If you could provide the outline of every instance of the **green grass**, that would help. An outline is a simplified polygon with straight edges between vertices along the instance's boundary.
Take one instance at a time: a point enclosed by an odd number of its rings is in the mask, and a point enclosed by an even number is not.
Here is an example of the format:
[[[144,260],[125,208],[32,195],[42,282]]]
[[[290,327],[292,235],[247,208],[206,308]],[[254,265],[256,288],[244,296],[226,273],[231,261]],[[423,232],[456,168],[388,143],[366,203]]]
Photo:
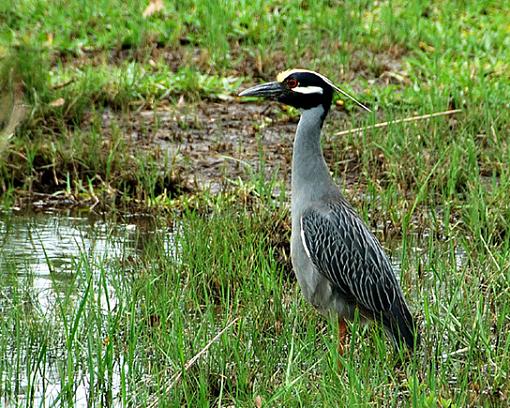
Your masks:
[[[459,107],[465,110],[466,123],[459,123],[466,132],[500,138],[508,123],[509,65],[509,28],[510,8],[504,3],[493,1],[471,2],[461,5],[454,1],[434,2],[282,2],[243,1],[235,7],[228,1],[193,1],[176,4],[166,2],[164,11],[145,19],[142,14],[147,2],[91,1],[84,6],[81,2],[52,2],[28,1],[6,1],[0,8],[0,61],[3,73],[10,73],[11,82],[2,81],[2,95],[21,85],[29,111],[14,138],[0,137],[3,160],[0,169],[1,191],[11,199],[20,190],[32,190],[34,178],[43,179],[39,190],[52,193],[68,191],[64,185],[69,181],[73,190],[91,184],[101,197],[103,191],[116,191],[114,202],[122,202],[136,190],[124,185],[138,185],[138,190],[150,190],[151,186],[139,180],[133,181],[122,170],[111,174],[120,183],[112,186],[103,181],[108,175],[97,169],[106,167],[103,157],[115,157],[118,153],[110,142],[101,146],[102,154],[82,158],[85,166],[72,174],[65,160],[68,144],[62,141],[62,135],[81,140],[85,151],[93,150],[98,131],[108,137],[110,132],[100,122],[105,109],[113,110],[120,122],[133,122],[131,114],[145,108],[164,109],[183,98],[187,106],[201,100],[223,100],[242,84],[259,80],[251,77],[273,78],[280,69],[301,66],[319,70],[347,88],[378,111],[377,117],[366,121],[380,120]],[[159,184],[170,178],[172,173],[164,169]],[[429,142],[430,151],[441,151],[443,142],[439,146]],[[423,125],[423,137],[430,137],[427,123]],[[88,125],[91,120],[100,124],[101,129]],[[131,159],[122,166],[137,167]],[[52,149],[48,151],[46,141],[52,141]],[[73,168],[82,167],[74,158]],[[441,132],[433,140],[445,139]],[[52,172],[54,177],[44,177],[45,172]],[[416,161],[422,151],[414,151]],[[390,146],[393,141],[390,135],[386,140]],[[127,149],[131,154],[137,146]]]
[[[173,218],[172,243],[166,250],[162,233],[139,237],[139,255],[131,263],[95,261],[84,253],[76,258],[72,283],[63,291],[54,306],[42,311],[32,305],[30,276],[25,280],[15,278],[20,271],[4,270],[2,286],[10,287],[8,302],[3,304],[4,316],[0,325],[1,374],[4,379],[22,378],[28,374],[32,384],[40,384],[46,372],[57,369],[60,380],[60,403],[73,406],[76,387],[85,381],[88,398],[99,405],[115,401],[127,406],[192,406],[229,405],[252,406],[259,395],[266,406],[342,406],[492,406],[505,405],[508,390],[509,352],[508,236],[503,243],[482,245],[483,240],[457,230],[442,240],[432,218],[424,222],[428,235],[420,237],[410,232],[399,241],[386,241],[395,259],[401,259],[402,282],[406,295],[417,314],[424,342],[416,355],[402,364],[383,334],[377,327],[362,328],[354,322],[346,355],[342,359],[343,371],[338,372],[334,319],[321,318],[302,297],[292,275],[282,261],[270,230],[285,228],[286,211],[278,210],[281,201],[256,201],[250,205],[232,205],[226,197],[217,196],[206,215],[191,209]],[[183,368],[233,319],[239,319],[188,369]],[[16,394],[15,382],[2,382],[4,399]],[[368,204],[369,212],[379,205],[375,202]],[[476,205],[483,206],[483,198],[477,198]]]
[[[380,111],[379,117],[385,119],[445,109],[449,106],[461,107],[476,117],[471,132],[485,133],[495,120],[502,124],[493,127],[496,133],[508,122],[506,96],[510,91],[508,76],[508,6],[493,2],[469,3],[459,8],[456,2],[383,2],[377,3],[358,1],[345,4],[333,2],[244,2],[236,8],[226,1],[206,2],[166,3],[164,11],[148,18],[141,16],[147,2],[89,2],[84,6],[78,2],[67,2],[64,8],[59,2],[17,1],[5,3],[0,10],[0,57],[4,73],[10,72],[11,83],[2,82],[3,93],[9,93],[20,82],[30,111],[13,140],[0,137],[4,159],[0,171],[4,195],[13,197],[19,189],[32,191],[34,178],[40,181],[42,192],[68,192],[69,188],[81,190],[83,185],[91,185],[101,197],[104,191],[116,191],[116,203],[136,193],[125,185],[137,185],[139,190],[151,190],[151,185],[141,180],[131,180],[120,170],[111,174],[120,184],[111,185],[103,180],[110,175],[100,170],[108,166],[104,158],[118,156],[114,142],[100,146],[101,154],[86,156],[86,152],[96,149],[97,132],[109,136],[109,129],[84,126],[84,121],[100,122],[104,108],[118,110],[121,121],[132,121],[134,117],[125,114],[146,107],[158,109],[177,102],[183,95],[187,103],[235,94],[243,79],[254,75],[272,78],[278,70],[298,65],[318,69],[339,82],[348,82],[359,97]],[[67,163],[69,145],[61,137],[74,138],[76,133],[84,148],[81,163]],[[172,176],[168,168],[157,183],[162,184]],[[132,168],[137,164],[126,158],[123,167]],[[477,116],[488,116],[489,127],[483,124]],[[50,171],[54,177],[44,177]]]
[[[142,253],[132,264],[91,264],[84,254],[77,259],[73,285],[53,309],[43,312],[31,307],[30,275],[22,280],[14,266],[1,275],[2,286],[11,288],[2,299],[0,326],[0,395],[12,398],[18,394],[16,378],[29,378],[32,385],[39,383],[47,371],[57,366],[64,405],[73,405],[73,391],[83,372],[90,378],[89,397],[98,405],[120,400],[123,405],[147,406],[154,400],[161,406],[253,406],[258,395],[266,406],[390,406],[451,407],[508,405],[510,306],[510,208],[508,204],[510,148],[508,133],[510,126],[510,3],[498,1],[459,2],[453,1],[310,2],[256,1],[233,3],[225,1],[165,2],[165,11],[148,18],[141,17],[147,2],[94,1],[86,2],[6,1],[0,7],[0,54],[2,95],[13,95],[20,85],[28,112],[12,137],[0,131],[0,193],[7,208],[27,192],[52,194],[104,209],[133,208],[165,209],[174,227],[175,251],[162,251],[161,236],[144,242]],[[231,191],[214,196],[206,191],[187,194],[172,157],[150,140],[161,124],[141,129],[139,116],[143,110],[200,112],[210,102],[234,106],[237,88],[273,78],[279,70],[296,66],[320,70],[375,109],[375,116],[361,114],[349,104],[334,111],[325,129],[324,145],[328,162],[347,196],[401,266],[401,283],[422,327],[423,345],[417,355],[401,366],[379,329],[354,326],[343,372],[338,373],[334,322],[319,316],[302,298],[289,269],[287,195],[272,196],[279,175],[262,170],[270,156],[260,142],[258,169],[231,183]],[[402,124],[342,137],[333,136],[336,130],[456,107],[464,111],[452,118]],[[296,111],[284,109],[267,113],[271,121],[255,116],[252,121],[260,141],[274,126],[296,118]],[[234,318],[239,320],[187,371],[182,367]],[[201,129],[191,118],[178,123],[183,138]],[[101,294],[113,290],[118,304],[109,305]],[[135,127],[144,140],[134,142],[129,136]],[[178,372],[183,377],[167,390]],[[0,125],[4,129],[9,121],[1,116]]]

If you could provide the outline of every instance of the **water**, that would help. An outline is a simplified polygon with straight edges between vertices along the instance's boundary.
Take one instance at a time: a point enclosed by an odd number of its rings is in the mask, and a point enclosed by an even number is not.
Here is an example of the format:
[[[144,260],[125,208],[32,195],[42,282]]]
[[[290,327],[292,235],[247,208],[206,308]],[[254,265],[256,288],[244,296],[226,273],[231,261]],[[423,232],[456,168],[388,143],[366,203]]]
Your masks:
[[[141,218],[131,221],[117,222],[92,216],[79,216],[68,214],[47,213],[14,215],[0,213],[0,314],[10,307],[10,295],[13,281],[21,282],[27,297],[28,310],[32,313],[48,316],[56,311],[58,302],[74,291],[77,265],[87,261],[93,274],[106,267],[106,276],[110,265],[126,262],[141,253],[148,236],[157,233],[164,236],[163,243],[167,251],[173,244],[171,234],[156,227],[154,223]],[[43,383],[35,384],[33,406],[52,406],[60,393],[61,380],[57,368],[49,365]],[[87,398],[89,382],[85,373],[78,371],[77,385],[74,393],[76,406],[87,406]],[[10,380],[17,382],[18,393],[16,402],[0,398],[0,404],[25,405],[29,380],[26,375],[20,378],[18,372],[18,378]],[[115,292],[107,280],[99,301],[102,307],[114,308],[117,302]],[[118,365],[112,380],[113,394],[118,393],[120,375]],[[0,382],[9,380],[1,377]]]

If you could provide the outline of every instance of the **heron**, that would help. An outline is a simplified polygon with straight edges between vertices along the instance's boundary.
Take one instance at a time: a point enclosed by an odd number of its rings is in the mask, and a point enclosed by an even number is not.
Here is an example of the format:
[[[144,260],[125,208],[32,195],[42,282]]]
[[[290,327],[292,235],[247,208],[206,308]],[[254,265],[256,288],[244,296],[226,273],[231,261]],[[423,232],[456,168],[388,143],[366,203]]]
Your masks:
[[[338,317],[338,352],[344,354],[347,322],[355,319],[357,309],[362,322],[373,321],[381,323],[396,347],[403,344],[413,351],[419,343],[418,330],[390,261],[378,240],[345,198],[340,189],[334,182],[323,155],[320,141],[323,124],[330,109],[335,91],[340,93],[370,113],[370,109],[318,72],[302,69],[291,69],[278,74],[276,81],[253,86],[241,92],[238,96],[253,96],[273,99],[298,109],[301,113],[293,144],[291,179],[291,259],[298,283],[306,300],[324,314],[335,313]]]

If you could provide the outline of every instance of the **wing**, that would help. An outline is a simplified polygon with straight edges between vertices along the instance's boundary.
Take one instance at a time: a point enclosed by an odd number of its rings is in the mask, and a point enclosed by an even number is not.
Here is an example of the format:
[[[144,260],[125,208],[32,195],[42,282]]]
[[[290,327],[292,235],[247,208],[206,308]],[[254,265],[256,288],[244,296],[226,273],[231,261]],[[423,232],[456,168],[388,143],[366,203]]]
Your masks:
[[[347,300],[356,303],[369,312],[377,319],[381,319],[396,338],[399,332],[408,344],[413,342],[414,323],[405,303],[399,284],[394,274],[392,267],[379,242],[347,203],[339,202],[309,208],[303,214],[301,220],[301,237],[308,256],[318,271],[326,277]]]
[[[350,207],[339,205],[331,204],[320,208],[314,207],[306,210],[301,219],[301,236],[310,258],[320,273],[324,275],[348,297],[354,300],[368,310],[374,312],[388,311],[395,300],[399,287],[390,264],[380,245],[376,239]]]

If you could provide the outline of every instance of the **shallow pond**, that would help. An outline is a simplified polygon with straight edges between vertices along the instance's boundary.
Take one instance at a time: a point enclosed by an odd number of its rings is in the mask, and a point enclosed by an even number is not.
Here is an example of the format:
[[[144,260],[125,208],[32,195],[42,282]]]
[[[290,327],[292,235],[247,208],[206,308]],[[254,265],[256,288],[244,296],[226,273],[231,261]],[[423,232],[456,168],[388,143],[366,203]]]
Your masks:
[[[40,316],[54,315],[59,302],[75,290],[76,269],[79,262],[86,262],[101,267],[90,267],[93,274],[102,269],[107,276],[109,265],[119,265],[119,262],[128,262],[141,253],[149,235],[159,234],[164,237],[162,241],[166,247],[171,246],[171,234],[157,227],[154,222],[147,218],[137,218],[118,220],[104,219],[97,216],[54,213],[8,214],[0,212],[0,311],[5,317],[13,303],[12,296],[14,286],[22,287],[24,295],[23,300],[25,312]],[[0,404],[26,405],[27,390],[31,373],[21,372],[7,368],[13,362],[6,359],[0,362],[0,380],[3,390],[9,382],[11,398],[0,397]],[[30,406],[51,406],[58,400],[61,389],[61,380],[57,367],[50,363],[45,370],[44,380],[31,384]],[[88,380],[84,374],[75,385],[74,393],[76,406],[87,406],[87,392]],[[117,300],[108,280],[105,280],[105,287],[101,294],[100,304],[114,309]],[[16,350],[16,345],[7,341],[6,350],[10,349],[12,354],[23,357],[26,353],[22,350]],[[119,384],[118,369],[112,379],[112,392],[114,400]]]

